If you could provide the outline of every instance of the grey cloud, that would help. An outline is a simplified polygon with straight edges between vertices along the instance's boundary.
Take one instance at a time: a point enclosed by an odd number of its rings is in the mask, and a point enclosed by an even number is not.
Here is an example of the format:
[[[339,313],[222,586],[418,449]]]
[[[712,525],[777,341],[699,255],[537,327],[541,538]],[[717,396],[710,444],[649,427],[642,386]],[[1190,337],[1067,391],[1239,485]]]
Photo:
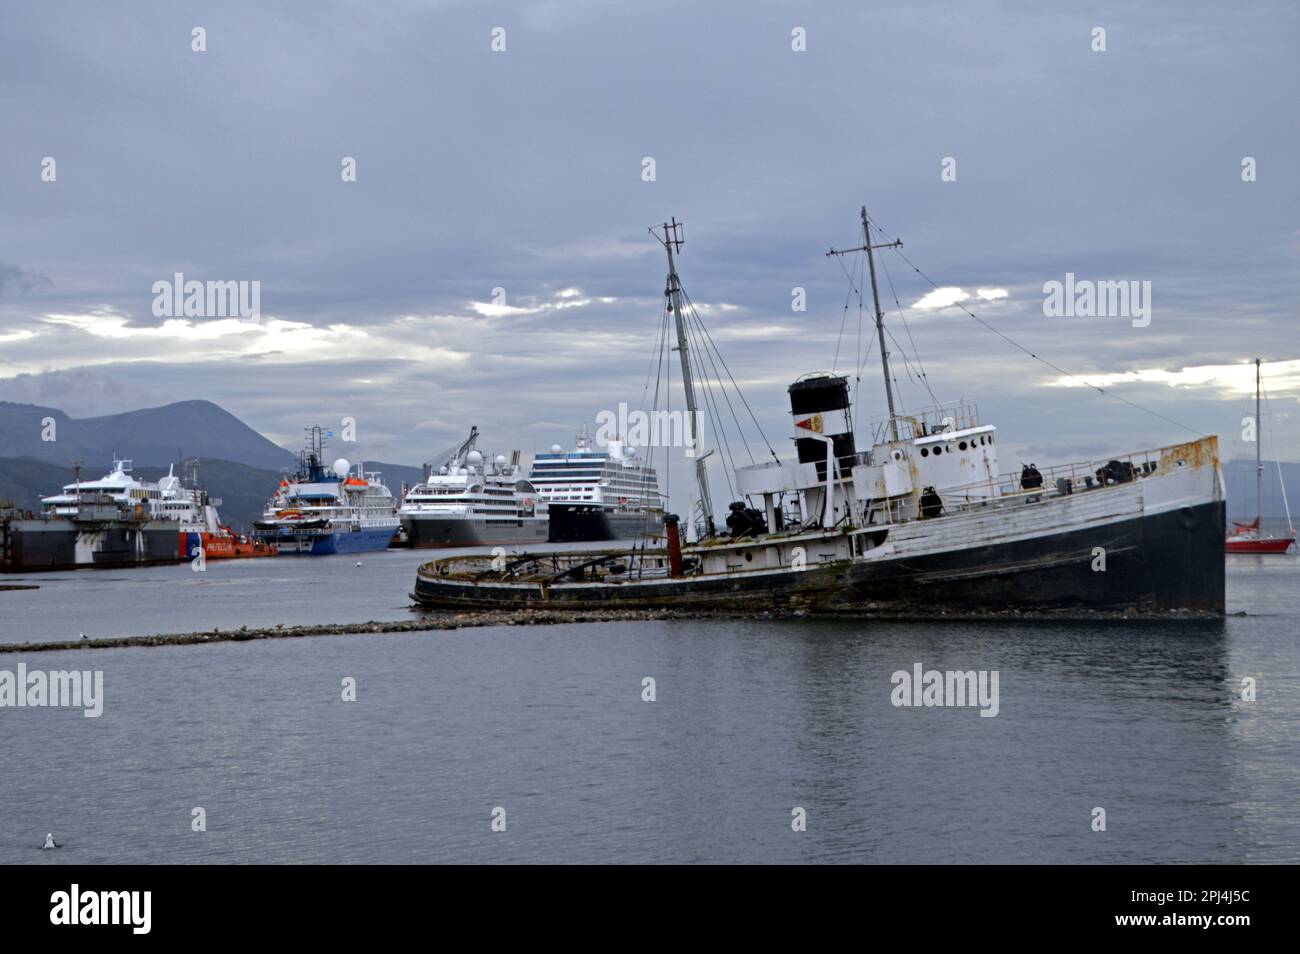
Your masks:
[[[27,271],[17,266],[0,261],[0,298],[15,294],[24,296],[34,290],[53,287],[52,281],[45,275],[38,272]]]
[[[8,134],[0,145],[0,249],[22,249],[23,269],[59,278],[36,297],[0,299],[0,396],[41,393],[13,375],[52,369],[67,401],[134,406],[138,396],[212,399],[289,447],[312,420],[350,414],[367,421],[368,456],[416,463],[476,422],[494,447],[564,444],[598,410],[640,400],[660,306],[665,262],[645,228],[674,214],[688,225],[681,272],[695,300],[739,306],[706,314],[735,374],[761,384],[745,391],[779,452],[787,449],[784,381],[831,364],[844,315],[845,279],[825,249],[855,244],[858,205],[906,242],[903,252],[942,285],[1008,288],[1008,300],[971,305],[980,316],[1036,353],[1081,374],[1298,357],[1291,304],[1300,297],[1294,221],[1300,190],[1288,167],[1300,134],[1280,117],[1298,97],[1293,45],[1299,14],[1290,3],[1258,3],[1249,17],[1219,4],[1096,4],[1084,12],[1026,5],[701,3],[672,0],[652,8],[577,1],[490,8],[473,3],[214,7],[199,13],[170,4],[10,4],[0,47],[0,107]],[[939,398],[971,397],[1003,432],[1006,451],[1065,457],[1177,439],[1178,429],[1084,390],[1045,387],[1055,375],[959,314],[907,312],[907,321]],[[226,339],[177,342],[146,336],[113,338],[47,322],[44,315],[113,311],[135,328],[153,328],[151,284],[178,271],[197,279],[261,280],[263,314],[321,329],[345,323],[379,344],[295,353],[292,340],[251,358]],[[1146,330],[1108,319],[1044,319],[1041,285],[1070,271],[1082,277],[1152,280],[1155,316]],[[1121,394],[1205,431],[1231,432],[1241,409],[1214,390],[1125,383]],[[513,302],[549,302],[562,287],[618,301],[503,318],[473,314],[499,285]],[[909,307],[930,286],[892,254],[881,290],[895,337],[911,348],[892,298]],[[860,420],[879,414],[883,400],[874,358],[862,371]],[[839,368],[855,366],[857,308],[851,301]],[[913,407],[930,398],[899,366],[904,402]],[[59,159],[58,182],[41,183],[36,163],[46,154]],[[78,381],[76,367],[123,385],[120,392]],[[207,27],[209,53],[189,51],[193,22]],[[1259,160],[1259,181],[1242,183],[1238,165],[1247,154]],[[488,29],[507,27],[508,52],[490,53]],[[1300,441],[1300,414],[1278,424],[1280,439]],[[807,27],[808,52],[789,50],[791,26]],[[1091,27],[1107,27],[1108,52],[1090,52]],[[340,182],[341,157],[357,158],[358,182]],[[808,311],[790,311],[791,287],[807,288]],[[942,157],[957,158],[957,182],[939,181]],[[778,340],[742,334],[766,325],[790,329]],[[657,182],[640,181],[640,160],[657,158]]]

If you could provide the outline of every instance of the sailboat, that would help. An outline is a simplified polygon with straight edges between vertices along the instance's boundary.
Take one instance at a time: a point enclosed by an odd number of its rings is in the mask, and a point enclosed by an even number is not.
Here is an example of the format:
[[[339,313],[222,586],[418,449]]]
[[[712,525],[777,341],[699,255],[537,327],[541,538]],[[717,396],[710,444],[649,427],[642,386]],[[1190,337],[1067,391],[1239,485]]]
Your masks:
[[[1256,358],[1254,362],[1256,370],[1255,420],[1256,424],[1255,442],[1256,452],[1256,493],[1257,513],[1254,520],[1248,523],[1234,522],[1234,530],[1226,537],[1225,546],[1228,553],[1285,554],[1293,544],[1296,534],[1292,521],[1279,460],[1277,464],[1278,477],[1288,524],[1291,533],[1290,537],[1279,537],[1262,533],[1262,503],[1264,466],[1262,460],[1262,419],[1260,415],[1261,373],[1261,359]]]
[[[765,611],[934,618],[993,614],[1060,615],[1224,616],[1226,510],[1216,436],[1096,460],[1002,472],[997,461],[999,434],[967,401],[904,412],[895,400],[874,253],[902,245],[885,237],[861,209],[862,246],[831,254],[863,254],[870,268],[872,315],[879,342],[887,412],[867,452],[857,451],[849,377],[826,371],[800,375],[788,388],[794,459],[773,459],[733,468],[735,500],[722,528],[714,521],[706,462],[715,450],[693,445],[695,479],[686,523],[667,513],[665,547],[525,553],[504,559],[481,555],[445,558],[418,567],[412,599],[422,607],[437,609],[645,609],[744,615]],[[700,406],[693,389],[698,382],[710,406],[709,389],[724,377],[725,364],[711,374],[698,351],[712,344],[682,288],[675,261],[684,241],[677,220],[653,231],[669,255],[661,346],[675,323],[687,412],[694,418]]]

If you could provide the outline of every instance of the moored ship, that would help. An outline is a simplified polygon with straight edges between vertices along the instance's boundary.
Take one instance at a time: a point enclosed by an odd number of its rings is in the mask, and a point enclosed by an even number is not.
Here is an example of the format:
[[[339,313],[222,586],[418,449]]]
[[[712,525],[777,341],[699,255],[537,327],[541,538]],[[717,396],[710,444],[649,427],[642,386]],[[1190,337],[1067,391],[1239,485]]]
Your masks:
[[[183,471],[189,468],[188,485],[170,471],[158,481],[161,498],[154,508],[162,515],[178,521],[180,525],[182,555],[190,559],[198,557],[215,560],[278,556],[277,548],[237,533],[229,526],[221,522],[218,510],[221,501],[212,499],[204,488],[197,483],[197,461],[187,461],[182,466]]]
[[[309,429],[307,446],[300,456],[300,466],[296,473],[283,479],[267,506],[262,519],[254,523],[255,538],[264,545],[276,547],[281,555],[323,555],[369,552],[387,549],[397,534],[399,523],[395,501],[378,472],[363,472],[359,462],[355,472],[347,459],[339,458],[329,469],[321,462],[326,438],[319,426]]]
[[[548,539],[548,507],[533,484],[522,473],[519,450],[514,451],[509,461],[503,454],[490,459],[477,449],[478,429],[472,426],[469,437],[440,464],[426,464],[422,481],[407,491],[398,514],[409,545],[416,548],[434,548],[521,545],[543,543]]]
[[[132,474],[132,461],[115,459],[110,473],[98,480],[81,481],[79,465],[75,482],[64,486],[61,493],[42,498],[42,510],[38,515],[9,508],[0,514],[0,572],[22,572],[100,567],[122,567],[176,563],[183,560],[181,522],[163,508],[163,493],[158,483],[138,480]]]
[[[654,467],[641,459],[636,449],[617,439],[608,441],[603,448],[593,448],[584,424],[572,450],[565,451],[558,445],[535,455],[529,478],[548,507],[550,516],[549,542],[590,542],[661,537],[663,533],[663,508]]]
[[[1215,436],[1090,462],[1001,473],[997,457],[997,430],[966,403],[907,413],[896,410],[874,270],[874,225],[862,210],[863,247],[872,278],[872,299],[888,408],[868,452],[858,452],[847,377],[823,372],[806,376],[789,386],[790,426],[797,458],[735,467],[735,488],[744,499],[731,504],[726,536],[715,533],[702,455],[696,457],[700,539],[684,544],[676,516],[668,515],[667,548],[526,554],[502,564],[474,557],[452,558],[420,566],[412,597],[430,608],[662,608],[749,613],[764,609],[938,618],[986,613],[1062,614],[1223,615],[1225,503]],[[669,255],[666,313],[676,316],[684,382],[691,381],[683,323],[684,300],[672,253],[682,247],[678,224],[664,225],[661,241]],[[687,411],[695,413],[694,395],[687,384]]]

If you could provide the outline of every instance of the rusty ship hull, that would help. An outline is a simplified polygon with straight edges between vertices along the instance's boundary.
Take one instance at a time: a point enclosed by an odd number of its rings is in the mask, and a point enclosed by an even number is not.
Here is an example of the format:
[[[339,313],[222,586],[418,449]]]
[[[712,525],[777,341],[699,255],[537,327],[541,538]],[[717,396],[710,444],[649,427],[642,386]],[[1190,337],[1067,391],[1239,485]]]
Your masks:
[[[518,560],[499,571],[483,558],[454,558],[420,567],[412,597],[421,606],[434,609],[670,609],[754,613],[766,610],[875,615],[954,616],[985,613],[1191,615],[1222,618],[1225,610],[1223,537],[1227,520],[1214,437],[1164,450],[1146,477],[1080,492],[1025,492],[979,502],[940,517],[858,529],[771,534],[685,548],[696,570],[671,577],[666,551],[563,553]]]
[[[432,609],[689,609],[758,612],[766,610],[930,616],[1015,611],[1068,614],[1075,611],[1160,615],[1180,611],[1214,617],[1224,614],[1224,565],[1221,542],[1226,516],[1223,503],[1209,503],[1152,518],[1128,520],[1099,528],[1048,535],[1024,541],[907,558],[752,571],[707,577],[524,584],[451,578],[434,569],[418,573],[413,600]],[[1107,551],[1106,576],[1092,569],[1098,546]]]

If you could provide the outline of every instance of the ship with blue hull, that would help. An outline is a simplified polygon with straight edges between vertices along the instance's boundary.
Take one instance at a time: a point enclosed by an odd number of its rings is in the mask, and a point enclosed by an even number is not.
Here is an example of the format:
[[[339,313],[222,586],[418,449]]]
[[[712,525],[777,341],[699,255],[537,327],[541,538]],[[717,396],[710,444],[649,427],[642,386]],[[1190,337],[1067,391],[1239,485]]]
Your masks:
[[[395,531],[390,527],[384,526],[376,528],[366,528],[353,531],[304,532],[300,530],[283,530],[274,534],[259,532],[258,537],[264,542],[277,544],[281,554],[318,556],[341,554],[351,554],[386,550],[393,541]]]
[[[268,546],[275,545],[281,555],[317,556],[384,551],[392,544],[400,526],[395,499],[377,472],[364,472],[359,464],[354,468],[346,459],[340,458],[327,468],[322,462],[326,437],[320,426],[309,429],[306,449],[301,453],[298,472],[283,479],[260,520],[254,523],[255,539]]]

